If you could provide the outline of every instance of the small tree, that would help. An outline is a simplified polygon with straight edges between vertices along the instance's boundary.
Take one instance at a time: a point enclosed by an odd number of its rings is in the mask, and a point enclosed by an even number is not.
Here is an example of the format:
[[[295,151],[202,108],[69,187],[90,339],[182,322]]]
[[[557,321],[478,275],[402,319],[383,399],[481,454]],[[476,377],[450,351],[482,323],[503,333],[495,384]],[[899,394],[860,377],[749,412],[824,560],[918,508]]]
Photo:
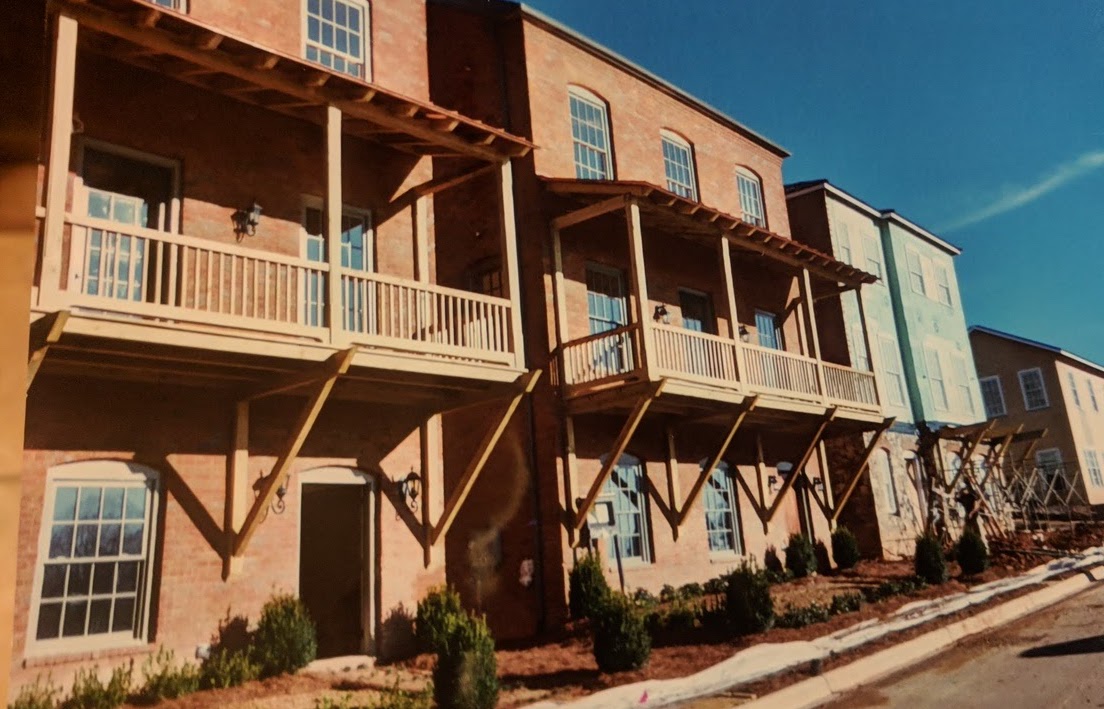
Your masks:
[[[582,559],[578,560],[570,572],[569,583],[569,602],[571,617],[577,620],[592,617],[594,612],[603,604],[610,593],[610,589],[603,572],[602,565],[596,554],[587,553]]]
[[[437,706],[443,709],[492,709],[496,706],[499,690],[494,642],[485,620],[463,613],[449,617],[442,641],[437,651],[437,661],[433,670],[433,693]]]
[[[792,572],[795,578],[803,578],[817,571],[817,563],[815,551],[809,538],[802,534],[792,534],[785,550],[785,564],[787,569]]]
[[[938,539],[929,532],[917,538],[916,542],[914,563],[916,575],[932,585],[944,583],[948,577],[947,569],[942,547]]]
[[[770,592],[770,583],[766,572],[745,561],[728,577],[725,608],[729,624],[733,631],[739,634],[749,634],[766,630],[772,626],[774,619],[774,607]]]
[[[297,597],[290,595],[276,595],[263,606],[261,617],[253,636],[253,654],[263,677],[296,672],[315,659],[317,652],[317,640],[315,626],[306,608]]]
[[[620,593],[610,593],[593,616],[593,650],[596,661],[601,670],[608,673],[632,670],[641,668],[649,658],[651,650],[651,641],[644,619],[629,599]]]
[[[846,526],[839,526],[832,534],[831,540],[834,559],[839,569],[851,569],[857,564],[861,557],[858,542],[854,534]]]
[[[431,590],[429,594],[417,604],[415,627],[419,649],[423,652],[435,652],[442,646],[455,618],[465,614],[459,595],[455,590],[447,587],[440,587]]]
[[[956,553],[957,559],[964,575],[971,576],[984,572],[989,567],[989,555],[983,539],[976,531],[968,527],[964,532],[959,541]]]

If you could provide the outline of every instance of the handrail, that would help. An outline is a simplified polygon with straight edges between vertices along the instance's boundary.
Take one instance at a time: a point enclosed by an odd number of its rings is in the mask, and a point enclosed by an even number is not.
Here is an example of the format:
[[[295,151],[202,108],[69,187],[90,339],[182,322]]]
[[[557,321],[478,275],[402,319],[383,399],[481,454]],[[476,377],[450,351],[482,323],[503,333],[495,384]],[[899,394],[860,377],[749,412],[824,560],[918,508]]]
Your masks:
[[[639,328],[639,325],[631,323],[616,328],[598,333],[592,334],[588,336],[571,340],[563,343],[562,348],[565,349],[581,345],[597,340],[630,332]]]

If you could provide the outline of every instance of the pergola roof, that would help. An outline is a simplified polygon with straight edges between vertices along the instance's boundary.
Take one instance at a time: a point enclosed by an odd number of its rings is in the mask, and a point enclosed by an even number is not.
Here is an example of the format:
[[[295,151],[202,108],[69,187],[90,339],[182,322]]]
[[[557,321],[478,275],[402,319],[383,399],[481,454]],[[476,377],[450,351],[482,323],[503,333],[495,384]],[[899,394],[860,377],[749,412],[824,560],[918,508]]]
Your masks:
[[[794,240],[774,233],[704,204],[678,195],[647,182],[619,180],[585,180],[570,178],[542,178],[548,192],[587,205],[618,196],[636,199],[643,213],[647,213],[654,225],[672,233],[690,234],[713,238],[722,235],[735,247],[763,255],[792,267],[808,269],[811,274],[829,281],[855,287],[876,282],[877,277]]]
[[[53,0],[52,9],[75,18],[82,27],[94,32],[81,34],[86,46],[115,58],[242,101],[317,123],[322,119],[320,108],[331,104],[343,110],[346,131],[412,154],[442,157],[466,157],[494,161],[527,154],[534,146],[531,142],[437,105],[394,92],[378,85],[263,46],[144,0]]]

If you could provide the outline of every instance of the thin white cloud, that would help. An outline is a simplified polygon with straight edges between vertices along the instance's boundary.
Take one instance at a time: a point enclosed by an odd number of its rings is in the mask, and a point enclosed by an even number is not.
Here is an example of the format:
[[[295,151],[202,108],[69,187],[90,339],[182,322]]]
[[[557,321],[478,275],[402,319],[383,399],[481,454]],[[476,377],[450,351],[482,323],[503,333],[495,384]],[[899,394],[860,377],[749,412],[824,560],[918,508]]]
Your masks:
[[[965,215],[941,228],[940,231],[949,232],[970,226],[1024,206],[1059,188],[1067,183],[1099,168],[1104,166],[1104,151],[1089,151],[1075,159],[1061,165],[1047,176],[1032,185],[1013,189],[1006,195],[986,206]]]

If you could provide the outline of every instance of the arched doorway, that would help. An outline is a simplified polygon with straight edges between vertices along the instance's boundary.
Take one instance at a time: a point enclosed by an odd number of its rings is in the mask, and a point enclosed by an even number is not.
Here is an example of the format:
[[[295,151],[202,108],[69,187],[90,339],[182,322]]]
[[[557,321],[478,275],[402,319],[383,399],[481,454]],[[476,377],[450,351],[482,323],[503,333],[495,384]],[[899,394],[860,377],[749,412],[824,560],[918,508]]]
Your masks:
[[[374,481],[366,472],[346,467],[324,467],[299,474],[300,499],[299,595],[318,628],[318,656],[322,658],[375,652],[375,556]]]

